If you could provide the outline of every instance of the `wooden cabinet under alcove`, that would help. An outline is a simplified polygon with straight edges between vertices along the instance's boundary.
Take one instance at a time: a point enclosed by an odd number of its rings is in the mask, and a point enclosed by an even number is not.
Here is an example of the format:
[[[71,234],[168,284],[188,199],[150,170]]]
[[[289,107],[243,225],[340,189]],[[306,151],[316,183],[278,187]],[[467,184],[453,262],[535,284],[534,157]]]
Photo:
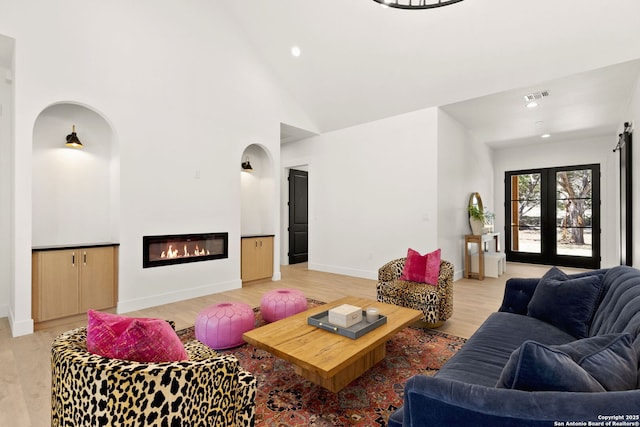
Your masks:
[[[241,281],[246,282],[262,279],[272,278],[273,273],[273,235],[253,235],[251,236],[243,236],[241,240]]]
[[[100,310],[114,307],[117,303],[118,289],[118,244],[110,243],[102,243],[93,245],[44,247],[34,248],[32,254],[32,315],[35,322],[42,322],[83,313],[90,309]]]

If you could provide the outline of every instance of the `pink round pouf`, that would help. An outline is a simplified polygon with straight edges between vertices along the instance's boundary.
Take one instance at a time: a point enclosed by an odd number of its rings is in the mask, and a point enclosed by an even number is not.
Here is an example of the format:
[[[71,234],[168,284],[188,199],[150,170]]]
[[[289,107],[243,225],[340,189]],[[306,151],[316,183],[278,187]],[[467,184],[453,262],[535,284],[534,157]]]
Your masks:
[[[236,347],[245,343],[242,337],[244,332],[251,330],[255,327],[255,317],[252,308],[247,304],[235,302],[221,302],[207,307],[199,312],[195,324],[195,335],[197,339],[214,349],[223,349]]]
[[[307,300],[303,292],[295,289],[275,289],[264,294],[261,300],[261,311],[263,319],[267,322],[273,322],[298,313],[307,310]]]

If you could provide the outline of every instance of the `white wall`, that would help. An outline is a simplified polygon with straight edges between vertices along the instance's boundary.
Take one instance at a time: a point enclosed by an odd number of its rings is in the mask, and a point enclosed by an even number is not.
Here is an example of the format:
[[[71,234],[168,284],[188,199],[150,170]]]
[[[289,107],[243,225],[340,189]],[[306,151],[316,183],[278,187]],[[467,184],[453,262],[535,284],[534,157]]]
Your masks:
[[[115,217],[120,218],[119,312],[125,312],[241,286],[240,265],[241,207],[239,161],[247,144],[261,144],[273,154],[273,173],[279,170],[279,123],[315,130],[315,125],[276,83],[219,3],[200,0],[178,3],[167,0],[90,2],[37,0],[4,4],[0,20],[1,32],[16,39],[15,88],[15,139],[13,227],[15,240],[11,250],[15,255],[13,285],[15,300],[9,316],[14,336],[31,332],[31,272],[32,218],[40,214],[32,212],[32,188],[33,138],[36,119],[45,108],[60,101],[86,105],[108,117],[120,150],[120,162],[111,166],[119,171],[121,185],[120,200],[114,200]],[[229,259],[142,269],[142,235],[206,232],[229,231]],[[279,226],[279,211],[274,200],[273,230]],[[272,179],[279,180],[279,171]]]
[[[493,199],[493,175],[491,151],[485,144],[474,141],[472,137],[461,124],[440,108],[438,112],[438,197],[437,201],[438,211],[438,239],[439,245],[442,249],[442,258],[454,263],[456,279],[462,277],[464,265],[464,235],[471,233],[467,208],[470,194],[476,191],[481,195],[485,209],[496,211]]]
[[[11,126],[13,121],[12,82],[10,70],[6,68],[0,67],[0,243],[0,288],[0,317],[5,317],[9,315],[10,297],[11,293],[10,287],[12,272],[12,253],[11,249],[12,235],[11,227],[12,173],[12,161],[13,153],[11,145],[12,137],[12,131]]]
[[[291,166],[307,164],[309,172],[309,268],[317,270],[375,279],[380,266],[392,259],[406,256],[407,248],[411,247],[423,253],[438,248],[438,171],[437,108],[431,108],[397,116],[285,144],[281,149],[282,165]]]
[[[588,164],[600,164],[601,178],[601,253],[602,259],[601,264],[603,268],[619,265],[618,220],[618,180],[618,156],[612,150],[617,141],[617,135],[581,140],[552,140],[546,143],[497,149],[494,152],[494,169],[495,177],[494,184],[495,206],[503,207],[494,209],[496,215],[495,222],[496,230],[504,231],[505,218],[504,211],[504,194],[505,190],[504,175],[506,171]]]

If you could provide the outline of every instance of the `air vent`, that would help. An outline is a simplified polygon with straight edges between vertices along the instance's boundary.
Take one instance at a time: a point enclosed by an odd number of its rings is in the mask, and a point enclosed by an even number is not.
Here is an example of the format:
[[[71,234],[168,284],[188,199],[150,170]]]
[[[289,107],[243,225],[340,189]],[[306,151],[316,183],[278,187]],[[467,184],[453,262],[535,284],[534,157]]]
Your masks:
[[[525,101],[530,102],[532,101],[541,99],[549,96],[549,91],[547,90],[543,90],[545,91],[541,91],[529,94],[524,96],[525,100]]]

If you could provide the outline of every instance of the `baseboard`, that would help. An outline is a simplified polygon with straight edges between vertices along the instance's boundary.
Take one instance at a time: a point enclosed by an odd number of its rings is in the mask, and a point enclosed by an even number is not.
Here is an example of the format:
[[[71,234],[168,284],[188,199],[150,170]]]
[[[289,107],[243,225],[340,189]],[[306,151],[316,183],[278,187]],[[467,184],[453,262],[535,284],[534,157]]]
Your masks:
[[[148,308],[200,297],[212,294],[241,288],[243,283],[239,280],[232,280],[234,281],[223,282],[196,288],[187,289],[183,289],[177,292],[173,292],[141,298],[124,301],[119,301],[117,307],[117,313],[125,313]]]
[[[308,269],[312,270],[349,276],[367,279],[376,280],[378,279],[378,271],[368,271],[342,267],[336,266],[331,266],[313,263],[308,263]]]
[[[343,275],[374,280],[378,280],[378,271],[369,271],[353,269],[335,266],[321,265],[323,264],[308,263],[308,269],[312,270]],[[454,271],[453,281],[461,280],[464,276],[463,271]]]
[[[34,331],[34,324],[33,319],[22,320],[20,321],[16,321],[14,312],[9,308],[8,318],[13,338],[15,337],[32,334]]]

